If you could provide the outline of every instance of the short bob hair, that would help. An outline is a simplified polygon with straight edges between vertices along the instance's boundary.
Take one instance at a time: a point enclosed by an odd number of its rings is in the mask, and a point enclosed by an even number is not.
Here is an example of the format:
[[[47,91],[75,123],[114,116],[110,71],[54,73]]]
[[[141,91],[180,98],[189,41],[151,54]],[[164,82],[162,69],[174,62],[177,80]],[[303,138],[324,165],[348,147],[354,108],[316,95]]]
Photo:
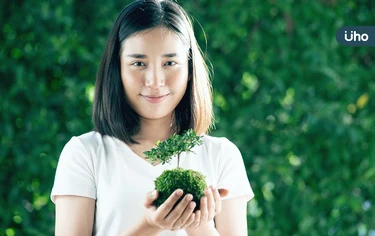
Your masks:
[[[130,107],[125,98],[125,93],[120,74],[120,60],[121,46],[126,39],[135,34],[143,31],[157,27],[165,27],[178,35],[182,42],[187,44],[189,51],[188,82],[186,92],[174,111],[175,131],[180,134],[185,130],[192,128],[199,134],[205,134],[211,126],[213,118],[211,85],[209,75],[209,71],[195,37],[191,21],[184,9],[176,3],[170,0],[139,0],[131,3],[122,10],[115,22],[110,32],[104,52],[102,56],[98,70],[95,87],[95,95],[93,107],[93,120],[96,131],[103,135],[107,135],[118,138],[126,143],[138,143],[132,138],[140,129],[139,115]]]

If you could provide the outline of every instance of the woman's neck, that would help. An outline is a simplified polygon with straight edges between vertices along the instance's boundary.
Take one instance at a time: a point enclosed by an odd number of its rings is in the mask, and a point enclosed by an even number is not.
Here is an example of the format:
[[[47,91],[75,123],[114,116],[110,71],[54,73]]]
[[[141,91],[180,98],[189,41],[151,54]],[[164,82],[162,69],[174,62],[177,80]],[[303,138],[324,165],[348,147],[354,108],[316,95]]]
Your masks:
[[[158,141],[163,141],[169,138],[174,132],[172,122],[172,118],[169,117],[164,119],[154,120],[145,119],[141,118],[140,123],[140,129],[138,133],[133,137],[134,140],[140,143],[150,143],[150,142],[154,144]]]

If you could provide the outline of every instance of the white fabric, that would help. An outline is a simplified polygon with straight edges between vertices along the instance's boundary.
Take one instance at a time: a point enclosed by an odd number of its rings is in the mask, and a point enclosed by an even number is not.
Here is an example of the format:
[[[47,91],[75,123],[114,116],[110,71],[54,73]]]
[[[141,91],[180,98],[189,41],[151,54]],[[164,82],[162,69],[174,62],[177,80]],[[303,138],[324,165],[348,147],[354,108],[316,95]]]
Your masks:
[[[173,169],[178,165],[175,157],[169,164],[153,166],[138,156],[123,142],[113,137],[103,136],[96,132],[90,132],[77,137],[73,137],[65,146],[60,157],[56,172],[55,180],[51,195],[53,203],[56,195],[76,195],[96,199],[95,222],[93,235],[117,235],[142,217],[144,210],[143,203],[147,192],[153,191],[154,181],[165,169]],[[218,188],[224,188],[229,190],[229,194],[225,199],[241,196],[246,196],[249,201],[254,195],[249,183],[241,154],[236,146],[225,138],[217,138],[209,136],[203,136],[203,145],[198,146],[193,149],[194,153],[183,154],[180,159],[180,168],[191,169],[202,172],[206,177],[206,181],[208,185],[212,184]],[[181,236],[186,235],[184,230],[174,232],[166,231],[160,235],[167,236]]]

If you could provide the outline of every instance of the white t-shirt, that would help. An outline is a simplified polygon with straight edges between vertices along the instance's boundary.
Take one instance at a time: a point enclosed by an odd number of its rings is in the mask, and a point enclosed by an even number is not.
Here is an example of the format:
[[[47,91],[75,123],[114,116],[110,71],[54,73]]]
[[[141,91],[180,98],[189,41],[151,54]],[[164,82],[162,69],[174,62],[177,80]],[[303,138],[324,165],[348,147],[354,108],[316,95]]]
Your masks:
[[[123,142],[113,137],[103,136],[96,132],[90,132],[77,137],[73,137],[65,146],[60,157],[56,172],[55,180],[51,195],[53,203],[56,195],[72,195],[88,197],[96,200],[95,218],[93,235],[117,235],[139,220],[144,215],[144,208],[143,203],[147,193],[154,189],[154,181],[165,169],[174,169],[177,165],[177,158],[173,158],[170,164],[153,166],[138,156]],[[207,184],[222,188],[228,189],[230,194],[222,200],[245,195],[249,201],[254,195],[249,183],[241,154],[237,147],[225,138],[217,138],[209,136],[203,136],[203,145],[193,147],[194,153],[182,154],[180,158],[180,168],[191,169],[202,172],[206,177]],[[174,231],[166,231],[159,235],[168,236],[182,236],[187,234],[184,230]]]

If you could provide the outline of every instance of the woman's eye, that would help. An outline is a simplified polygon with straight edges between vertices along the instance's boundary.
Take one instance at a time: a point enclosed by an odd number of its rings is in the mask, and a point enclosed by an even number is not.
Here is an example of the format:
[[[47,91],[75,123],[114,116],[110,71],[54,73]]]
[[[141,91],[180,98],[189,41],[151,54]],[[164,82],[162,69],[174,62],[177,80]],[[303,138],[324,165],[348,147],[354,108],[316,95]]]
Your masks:
[[[135,62],[131,64],[135,66],[138,67],[144,66],[146,65],[142,62]]]
[[[172,66],[177,64],[177,63],[173,61],[169,61],[165,63],[165,66]]]

